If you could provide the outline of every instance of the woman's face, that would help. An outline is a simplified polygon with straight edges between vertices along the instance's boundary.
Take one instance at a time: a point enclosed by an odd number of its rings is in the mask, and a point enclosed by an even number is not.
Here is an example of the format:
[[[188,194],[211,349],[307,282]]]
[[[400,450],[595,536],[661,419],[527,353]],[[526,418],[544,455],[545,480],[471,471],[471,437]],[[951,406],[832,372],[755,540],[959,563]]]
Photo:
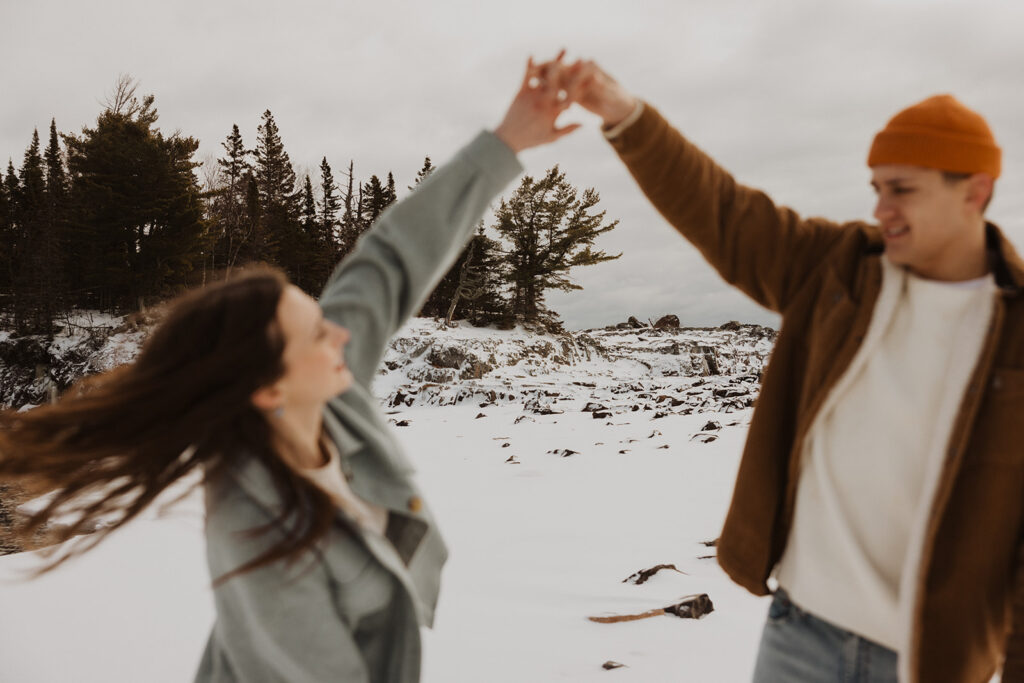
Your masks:
[[[275,384],[282,406],[321,404],[348,389],[354,380],[344,360],[343,350],[350,337],[348,330],[325,319],[318,304],[295,285],[288,285],[283,292],[277,308],[277,319],[285,339],[283,358],[285,373]]]

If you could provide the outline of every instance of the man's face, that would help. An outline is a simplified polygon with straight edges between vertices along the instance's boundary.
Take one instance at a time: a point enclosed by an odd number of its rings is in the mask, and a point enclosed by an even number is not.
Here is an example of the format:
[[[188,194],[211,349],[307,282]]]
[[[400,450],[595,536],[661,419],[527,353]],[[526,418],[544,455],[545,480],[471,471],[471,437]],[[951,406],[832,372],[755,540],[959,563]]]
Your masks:
[[[978,175],[952,182],[946,181],[941,171],[922,167],[898,165],[880,165],[872,168],[872,185],[878,197],[874,215],[879,222],[885,242],[887,258],[895,265],[906,266],[922,278],[947,279],[943,274],[956,270],[957,261],[976,251],[979,242],[978,227],[980,223],[983,200],[978,199]]]

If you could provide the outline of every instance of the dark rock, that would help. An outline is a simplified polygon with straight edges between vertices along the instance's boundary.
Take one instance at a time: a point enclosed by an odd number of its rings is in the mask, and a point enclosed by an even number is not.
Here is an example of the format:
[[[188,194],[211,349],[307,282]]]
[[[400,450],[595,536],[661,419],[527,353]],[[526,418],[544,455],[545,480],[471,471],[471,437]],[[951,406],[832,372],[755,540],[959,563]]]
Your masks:
[[[507,442],[505,443],[503,443],[501,447],[504,448],[510,447],[511,444]]]
[[[557,455],[561,457],[569,457],[573,455],[579,454],[579,452],[574,450],[562,448],[563,449],[556,449],[550,450],[546,453]]]
[[[410,426],[411,422],[409,419],[403,419],[403,420],[395,422],[395,426],[398,427],[405,427]]]
[[[613,670],[613,669],[625,667],[626,665],[610,660],[605,662],[602,666],[605,670]]]
[[[582,412],[605,411],[609,409],[601,404],[592,402],[588,402],[582,410]]]
[[[592,418],[597,419],[603,419],[607,418],[611,416],[611,412],[596,411],[592,413]]]
[[[641,322],[634,316],[630,316],[627,321],[626,325],[630,328],[635,329],[641,329],[647,327],[647,325]]]
[[[665,608],[665,612],[683,618],[688,618],[699,619],[715,610],[712,602],[707,594],[699,594],[686,599],[677,604]]]
[[[477,419],[488,417],[487,416],[487,415],[481,412],[474,418]]]
[[[723,426],[719,423],[714,421],[708,421],[700,430],[705,432],[710,431],[714,431],[721,430]]]
[[[658,319],[654,324],[654,329],[678,329],[680,326],[680,321],[676,315],[669,314]]]
[[[434,347],[424,359],[427,363],[436,368],[458,369],[470,359],[463,350],[456,347],[446,347],[440,348]]]

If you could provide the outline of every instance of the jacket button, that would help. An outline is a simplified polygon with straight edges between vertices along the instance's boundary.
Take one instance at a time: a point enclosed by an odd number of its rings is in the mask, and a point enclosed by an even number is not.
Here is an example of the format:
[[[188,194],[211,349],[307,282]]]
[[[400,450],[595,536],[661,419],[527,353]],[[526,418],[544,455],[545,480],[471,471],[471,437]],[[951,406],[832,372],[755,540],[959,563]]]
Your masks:
[[[409,511],[415,513],[419,513],[423,507],[423,503],[422,499],[418,496],[413,496],[408,499],[407,506]]]

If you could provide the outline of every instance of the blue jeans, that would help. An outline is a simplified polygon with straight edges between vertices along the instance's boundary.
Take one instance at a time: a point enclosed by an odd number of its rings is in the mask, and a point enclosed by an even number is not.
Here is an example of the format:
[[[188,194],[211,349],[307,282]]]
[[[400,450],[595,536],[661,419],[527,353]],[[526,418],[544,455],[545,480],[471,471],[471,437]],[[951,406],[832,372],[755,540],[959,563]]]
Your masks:
[[[784,590],[778,589],[773,596],[758,652],[753,681],[760,683],[897,683],[897,653],[881,645],[863,638],[812,615],[792,603]]]

